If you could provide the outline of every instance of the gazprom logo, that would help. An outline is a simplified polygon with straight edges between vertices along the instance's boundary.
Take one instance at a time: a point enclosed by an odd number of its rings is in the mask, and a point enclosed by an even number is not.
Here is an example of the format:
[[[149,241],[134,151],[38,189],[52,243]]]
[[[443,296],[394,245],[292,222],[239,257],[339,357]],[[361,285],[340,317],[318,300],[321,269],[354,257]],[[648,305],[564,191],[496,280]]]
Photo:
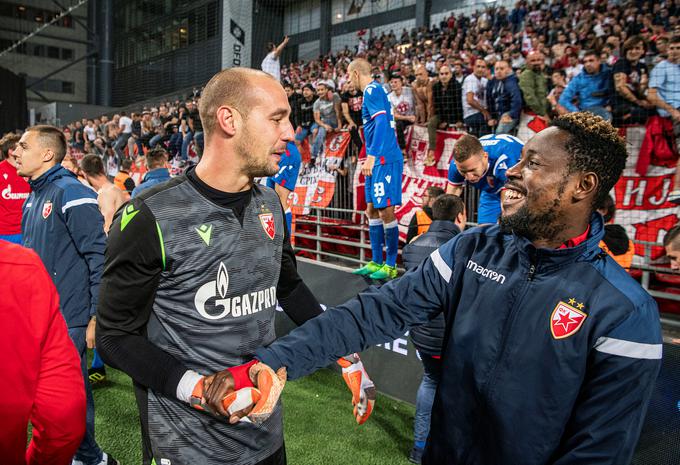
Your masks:
[[[493,270],[484,267],[471,260],[469,260],[467,264],[467,268],[484,277],[488,278],[501,284],[504,284],[506,278],[505,275],[499,273]]]
[[[226,267],[223,262],[220,262],[215,280],[207,282],[200,287],[196,293],[194,300],[195,307],[199,314],[203,317],[210,320],[218,320],[230,315],[233,317],[239,317],[265,310],[276,304],[276,287],[273,286],[268,289],[256,291],[238,296],[231,297],[227,297],[229,286],[229,275]],[[210,313],[207,307],[210,300],[214,302],[214,310]]]

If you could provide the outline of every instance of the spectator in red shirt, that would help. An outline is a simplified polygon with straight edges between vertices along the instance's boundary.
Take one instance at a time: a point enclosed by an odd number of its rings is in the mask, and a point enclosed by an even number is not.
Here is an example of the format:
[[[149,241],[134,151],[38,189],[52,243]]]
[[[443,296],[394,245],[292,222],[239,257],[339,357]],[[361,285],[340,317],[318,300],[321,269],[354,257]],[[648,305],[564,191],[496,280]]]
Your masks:
[[[30,187],[26,181],[17,174],[16,162],[13,152],[21,136],[11,133],[7,133],[0,141],[0,177],[0,238],[17,244],[21,244],[21,229],[22,207],[24,202],[28,197],[30,193]]]
[[[68,334],[65,321],[59,309],[59,300],[54,284],[36,253],[20,246],[0,240],[0,291],[3,301],[0,312],[3,323],[0,327],[0,371],[3,375],[3,381],[0,385],[0,409],[2,420],[0,431],[0,456],[4,465],[38,464],[45,465],[69,465],[85,431],[86,402],[79,357]],[[26,435],[29,421],[33,426],[31,442],[26,450]]]

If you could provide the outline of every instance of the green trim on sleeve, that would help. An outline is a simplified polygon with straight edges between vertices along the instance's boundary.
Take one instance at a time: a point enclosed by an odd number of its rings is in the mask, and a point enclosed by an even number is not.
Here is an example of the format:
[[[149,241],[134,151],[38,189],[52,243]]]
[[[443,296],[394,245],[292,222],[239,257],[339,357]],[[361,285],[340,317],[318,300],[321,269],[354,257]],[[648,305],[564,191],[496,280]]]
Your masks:
[[[166,267],[166,257],[163,239],[163,237],[160,226],[156,221],[157,230],[161,248],[162,258],[163,271],[165,271]]]

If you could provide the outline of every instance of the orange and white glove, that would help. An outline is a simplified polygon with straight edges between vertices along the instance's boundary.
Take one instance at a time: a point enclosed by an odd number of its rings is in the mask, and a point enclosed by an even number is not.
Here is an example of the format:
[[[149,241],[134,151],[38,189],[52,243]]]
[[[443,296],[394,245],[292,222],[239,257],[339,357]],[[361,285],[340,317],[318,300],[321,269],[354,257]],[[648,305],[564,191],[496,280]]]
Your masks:
[[[229,368],[207,377],[201,377],[194,386],[191,396],[190,402],[193,407],[200,410],[206,410],[212,413],[228,417],[231,424],[240,421],[251,421],[255,423],[262,423],[271,415],[278,401],[286,381],[286,372],[284,367],[276,373],[268,366],[256,360],[236,367]]]
[[[342,367],[342,375],[344,380],[352,394],[353,413],[358,424],[363,424],[370,416],[373,410],[376,397],[376,393],[375,386],[365,370],[358,354],[356,353],[338,359],[337,363]]]

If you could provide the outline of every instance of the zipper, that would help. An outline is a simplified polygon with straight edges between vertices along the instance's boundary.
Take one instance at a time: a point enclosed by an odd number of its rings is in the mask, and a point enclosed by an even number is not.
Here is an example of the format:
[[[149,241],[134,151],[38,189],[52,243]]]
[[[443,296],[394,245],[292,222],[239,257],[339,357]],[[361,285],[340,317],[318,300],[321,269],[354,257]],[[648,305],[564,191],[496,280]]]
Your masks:
[[[529,271],[527,275],[527,281],[533,281],[536,269],[535,265],[532,263],[530,266]]]
[[[527,293],[536,272],[536,263],[530,263],[529,272],[528,270],[526,282],[515,303],[510,312],[502,337],[499,355],[486,383],[485,390],[487,394],[490,394],[492,383],[496,378],[496,373],[501,362],[504,358],[508,336],[512,327],[521,302]],[[492,399],[488,396],[487,400],[489,404]]]

